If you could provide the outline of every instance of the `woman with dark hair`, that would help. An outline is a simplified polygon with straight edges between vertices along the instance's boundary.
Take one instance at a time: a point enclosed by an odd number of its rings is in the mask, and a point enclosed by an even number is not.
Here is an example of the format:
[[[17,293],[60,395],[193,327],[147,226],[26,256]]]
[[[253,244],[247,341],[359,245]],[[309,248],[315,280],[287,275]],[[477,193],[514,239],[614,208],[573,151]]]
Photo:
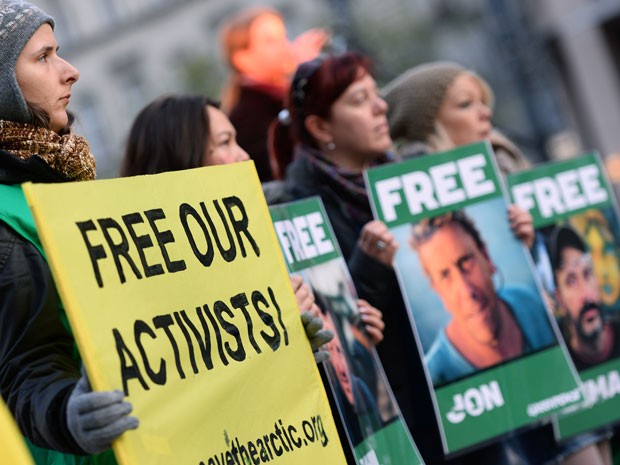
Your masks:
[[[212,165],[226,164],[249,159],[248,154],[236,143],[236,131],[217,103],[207,97],[198,95],[176,96],[171,95],[159,98],[143,108],[135,118],[129,134],[124,158],[121,165],[120,176],[127,176],[175,171]]]
[[[293,161],[287,171],[285,178],[286,190],[293,198],[303,198],[313,195],[320,195],[336,233],[344,256],[349,261],[360,257],[362,251],[358,243],[359,232],[372,217],[363,179],[363,171],[367,168],[392,161],[393,157],[388,152],[392,144],[386,116],[387,104],[378,94],[376,84],[370,73],[370,63],[367,57],[350,52],[345,54],[320,57],[300,65],[294,77],[288,98],[289,132],[279,132],[285,137],[290,135],[295,143]],[[285,141],[273,141],[276,153]]]
[[[134,120],[129,135],[124,158],[121,165],[121,176],[129,176],[158,173],[233,163],[250,159],[247,154],[236,142],[236,131],[228,118],[220,109],[216,102],[204,96],[178,95],[169,95],[155,100],[142,109]],[[381,312],[361,300],[358,305],[372,341],[376,343],[383,338]],[[311,311],[317,317],[314,297],[308,287],[299,276],[291,276],[291,282],[301,312]],[[321,329],[322,325],[310,325],[311,321],[306,315],[302,321],[315,352],[327,340],[332,339]],[[262,184],[266,200],[275,202],[282,200],[282,183],[277,181]],[[321,351],[316,357],[319,362],[326,353]]]
[[[92,392],[85,374],[80,375],[80,359],[31,214],[21,188],[21,182],[63,182],[89,180],[95,178],[95,162],[86,140],[71,131],[71,119],[67,112],[72,87],[79,78],[78,70],[58,55],[53,19],[35,5],[18,0],[0,0],[0,176],[0,392],[26,439],[36,464],[111,464],[116,463],[109,444],[126,430],[138,428],[138,420],[129,416],[131,408],[121,391]],[[87,455],[106,451],[101,455]]]

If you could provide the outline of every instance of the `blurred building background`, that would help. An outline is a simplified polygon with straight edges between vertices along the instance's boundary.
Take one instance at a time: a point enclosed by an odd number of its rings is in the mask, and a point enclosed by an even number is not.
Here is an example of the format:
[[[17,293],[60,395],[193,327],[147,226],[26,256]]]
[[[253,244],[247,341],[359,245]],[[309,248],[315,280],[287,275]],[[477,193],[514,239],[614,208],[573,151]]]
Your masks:
[[[33,0],[56,18],[60,53],[81,71],[80,83],[74,87],[71,107],[78,116],[78,131],[88,138],[98,162],[98,177],[116,177],[128,129],[138,110],[155,97],[171,92],[199,92],[217,98],[227,74],[219,52],[218,31],[222,18],[246,4],[268,4],[283,12],[291,37],[310,27],[323,26],[333,31],[332,49],[358,49],[373,56],[377,80],[381,85],[409,67],[428,60],[451,59],[476,70],[490,82],[496,96],[495,124],[515,140],[534,162],[574,156],[588,150],[597,150],[607,159],[611,179],[620,184],[620,2],[616,0],[375,0],[262,0]]]

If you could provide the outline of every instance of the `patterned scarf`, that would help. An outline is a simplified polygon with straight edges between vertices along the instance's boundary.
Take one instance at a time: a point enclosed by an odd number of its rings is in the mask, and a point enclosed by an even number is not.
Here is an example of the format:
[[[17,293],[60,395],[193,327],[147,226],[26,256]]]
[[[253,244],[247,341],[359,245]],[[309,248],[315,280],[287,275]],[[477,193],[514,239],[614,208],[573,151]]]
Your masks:
[[[305,145],[297,146],[296,157],[305,157],[312,167],[322,175],[323,181],[332,190],[337,193],[342,202],[341,207],[344,214],[358,225],[362,225],[373,219],[372,213],[364,180],[363,172],[348,169],[336,165],[320,151]],[[372,162],[372,166],[383,164],[391,160],[389,154],[387,154]]]
[[[25,160],[35,155],[41,158],[53,169],[61,173],[69,180],[75,181],[90,180],[95,179],[95,161],[87,142],[84,138],[71,133],[61,136],[53,131],[28,124],[0,120],[0,149],[10,152],[18,158]]]

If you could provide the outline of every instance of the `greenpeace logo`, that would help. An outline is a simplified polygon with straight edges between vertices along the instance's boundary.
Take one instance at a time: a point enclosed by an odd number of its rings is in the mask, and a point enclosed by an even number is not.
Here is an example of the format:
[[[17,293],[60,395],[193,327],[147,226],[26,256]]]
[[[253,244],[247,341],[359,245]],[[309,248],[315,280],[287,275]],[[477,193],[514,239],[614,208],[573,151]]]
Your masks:
[[[528,416],[534,418],[552,411],[569,405],[579,401],[581,398],[581,394],[579,388],[573,390],[555,395],[546,399],[527,405],[527,412]]]
[[[449,422],[453,424],[459,424],[465,419],[467,415],[477,417],[488,411],[494,410],[496,408],[503,407],[505,403],[501,390],[497,381],[491,381],[490,383],[481,385],[477,388],[473,387],[468,389],[462,394],[456,394],[453,398],[454,404],[451,410],[445,415]]]

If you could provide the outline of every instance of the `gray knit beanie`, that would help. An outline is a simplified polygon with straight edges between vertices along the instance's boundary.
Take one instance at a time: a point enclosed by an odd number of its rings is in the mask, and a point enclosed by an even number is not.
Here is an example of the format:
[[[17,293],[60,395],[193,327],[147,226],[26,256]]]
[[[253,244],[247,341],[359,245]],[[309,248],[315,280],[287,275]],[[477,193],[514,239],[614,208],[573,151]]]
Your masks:
[[[383,97],[388,104],[388,119],[392,138],[396,141],[404,139],[409,142],[420,141],[426,142],[429,135],[433,133],[435,120],[444,97],[450,85],[458,75],[464,72],[469,72],[478,78],[483,88],[488,104],[491,105],[493,99],[491,91],[487,83],[474,73],[459,64],[448,62],[431,62],[414,67],[406,71],[387,84],[381,91]]]
[[[16,122],[28,123],[32,121],[32,117],[28,109],[24,98],[16,79],[15,70],[16,62],[25,45],[41,25],[47,23],[54,27],[54,19],[48,15],[36,6],[21,0],[0,0],[0,119]]]

